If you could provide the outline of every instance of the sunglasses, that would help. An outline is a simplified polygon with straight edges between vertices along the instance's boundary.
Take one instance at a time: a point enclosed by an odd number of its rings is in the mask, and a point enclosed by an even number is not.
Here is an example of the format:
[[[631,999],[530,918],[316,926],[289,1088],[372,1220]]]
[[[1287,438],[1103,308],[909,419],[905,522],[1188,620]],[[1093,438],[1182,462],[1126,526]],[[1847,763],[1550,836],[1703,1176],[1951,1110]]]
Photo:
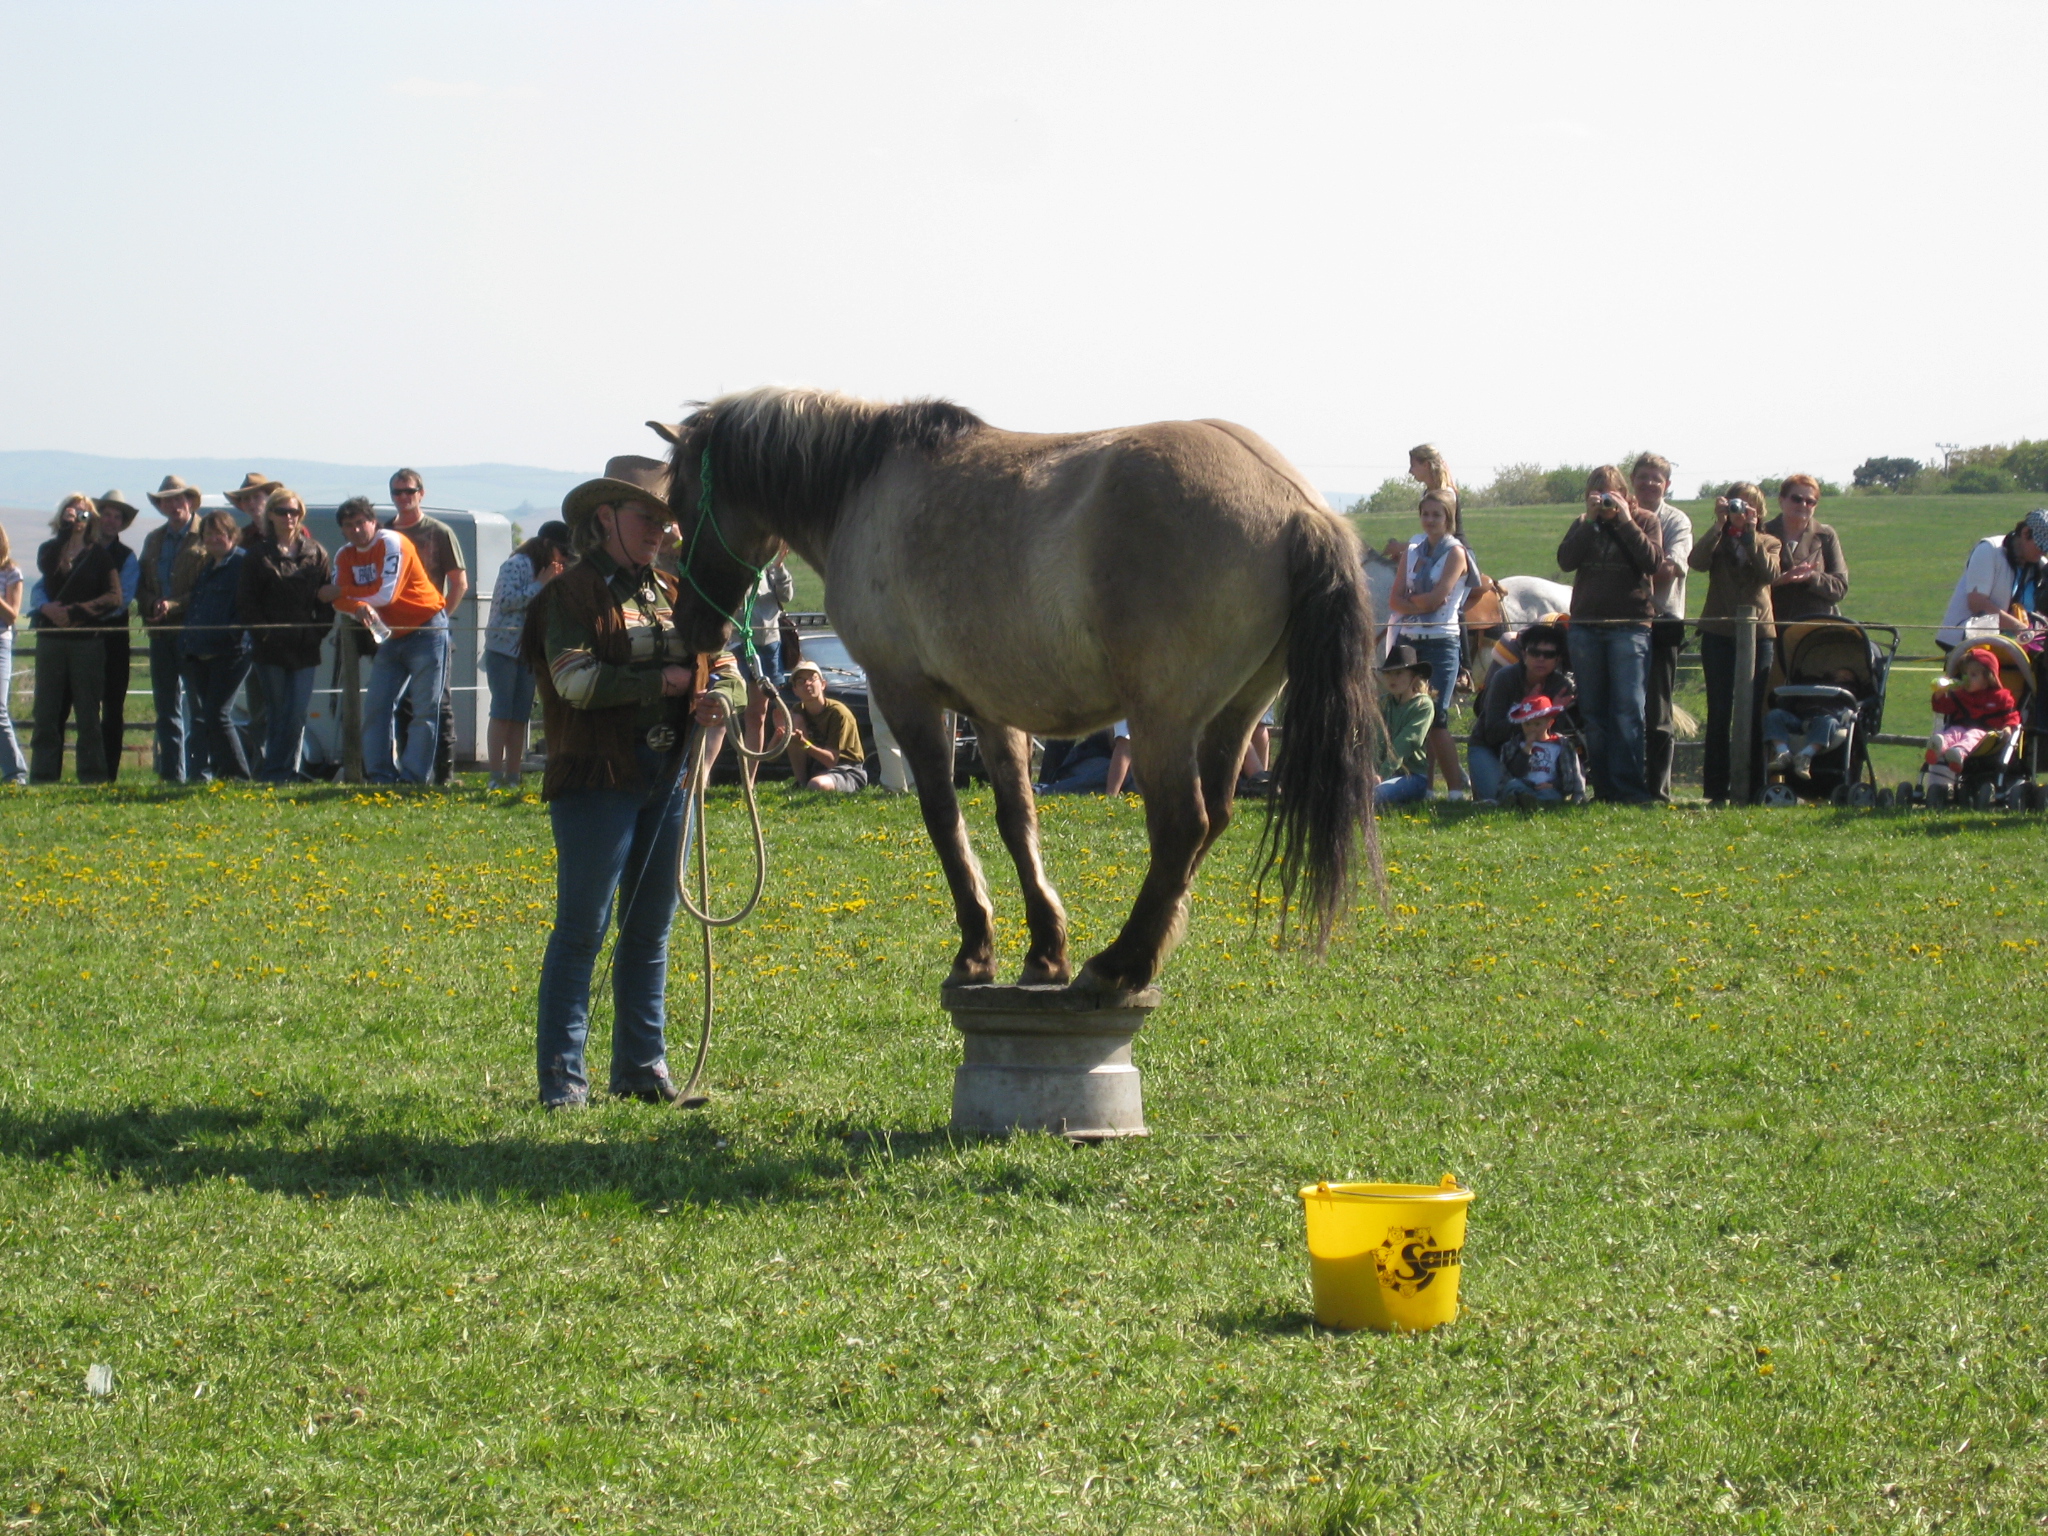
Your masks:
[[[1558,659],[1561,655],[1560,651],[1553,649],[1531,649],[1525,652],[1525,656],[1530,659]]]
[[[394,500],[403,497],[419,497],[423,495],[423,491],[417,487],[404,487],[402,488],[395,488],[390,492]]]
[[[1786,493],[1781,495],[1781,500],[1797,505],[1807,506],[1811,507],[1817,505],[1817,497],[1803,496]]]
[[[270,510],[269,515],[273,518],[283,517],[294,519],[301,519],[305,515],[301,509],[293,507],[279,507]]]

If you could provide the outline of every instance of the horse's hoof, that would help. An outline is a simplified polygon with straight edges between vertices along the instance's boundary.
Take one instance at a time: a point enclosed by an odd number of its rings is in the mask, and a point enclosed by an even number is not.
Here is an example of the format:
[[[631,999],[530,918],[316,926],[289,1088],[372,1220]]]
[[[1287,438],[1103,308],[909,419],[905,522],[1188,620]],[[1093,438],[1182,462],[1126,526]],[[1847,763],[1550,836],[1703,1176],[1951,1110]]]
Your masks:
[[[989,985],[995,982],[995,971],[992,961],[971,964],[959,960],[954,965],[942,985],[947,988]]]
[[[1069,984],[1072,974],[1070,966],[1065,961],[1055,964],[1050,962],[1032,961],[1025,964],[1017,977],[1016,986],[1064,986]]]
[[[1089,961],[1069,985],[1075,990],[1099,998],[1111,998],[1141,991],[1149,984],[1149,980],[1134,980],[1117,977],[1097,968],[1095,961]]]

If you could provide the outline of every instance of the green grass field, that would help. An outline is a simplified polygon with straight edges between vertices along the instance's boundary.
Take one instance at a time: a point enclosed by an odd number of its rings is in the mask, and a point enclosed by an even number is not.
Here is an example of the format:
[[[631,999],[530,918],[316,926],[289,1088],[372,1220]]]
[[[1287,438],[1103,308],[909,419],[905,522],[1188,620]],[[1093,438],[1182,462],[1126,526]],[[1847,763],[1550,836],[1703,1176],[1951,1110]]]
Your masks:
[[[1273,952],[1243,905],[1250,818],[1211,859],[1159,1013],[1138,1043],[1154,1136],[1118,1146],[954,1142],[944,1130],[956,1043],[935,1004],[951,929],[914,807],[902,800],[769,799],[775,874],[766,910],[719,949],[725,1000],[711,1109],[693,1116],[626,1104],[548,1118],[531,1105],[533,985],[552,905],[546,813],[502,797],[121,788],[0,797],[0,989],[11,1025],[0,1048],[0,1403],[6,1529],[39,1532],[1147,1532],[2016,1530],[2048,1517],[2048,1340],[2043,1307],[2040,821],[1991,816],[1677,811],[1405,816],[1385,824],[1393,916],[1362,910],[1322,966]],[[1426,1336],[1335,1335],[1312,1325],[1296,1186],[1325,1176],[1431,1180],[1450,1170],[1476,1189],[1458,1323]],[[1045,842],[1085,951],[1119,921],[1143,863],[1136,803],[1048,806]],[[1020,950],[1010,881],[996,879],[1011,964]],[[675,1014],[691,1017],[688,959],[674,975]],[[112,1367],[112,1395],[87,1392],[92,1365]]]

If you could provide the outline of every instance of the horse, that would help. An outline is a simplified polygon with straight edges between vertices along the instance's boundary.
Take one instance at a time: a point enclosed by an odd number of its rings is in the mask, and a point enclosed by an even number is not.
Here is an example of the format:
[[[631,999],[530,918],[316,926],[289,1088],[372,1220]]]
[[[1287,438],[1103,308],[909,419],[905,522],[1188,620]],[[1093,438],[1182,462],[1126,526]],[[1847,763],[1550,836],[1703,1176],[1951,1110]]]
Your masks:
[[[945,711],[971,718],[994,795],[998,830],[1020,877],[1030,942],[1017,981],[1110,996],[1147,988],[1186,927],[1188,891],[1200,862],[1230,822],[1238,771],[1251,732],[1284,682],[1289,688],[1285,739],[1255,863],[1259,889],[1277,876],[1282,937],[1292,908],[1305,919],[1319,954],[1352,888],[1355,850],[1383,885],[1370,796],[1381,726],[1371,684],[1374,633],[1356,534],[1269,444],[1239,425],[1208,419],[1055,435],[1003,431],[949,400],[878,403],[826,391],[766,387],[712,399],[671,429],[671,500],[685,532],[676,620],[695,649],[722,646],[759,569],[785,544],[824,575],[833,622],[915,773],[921,811],[951,893],[961,939],[945,985],[987,985],[996,979],[992,907],[954,792]],[[1030,769],[1030,734],[1073,738],[1127,717],[1138,781],[1143,784],[1150,864],[1122,931],[1076,975],[1070,966],[1066,912],[1043,871]]]

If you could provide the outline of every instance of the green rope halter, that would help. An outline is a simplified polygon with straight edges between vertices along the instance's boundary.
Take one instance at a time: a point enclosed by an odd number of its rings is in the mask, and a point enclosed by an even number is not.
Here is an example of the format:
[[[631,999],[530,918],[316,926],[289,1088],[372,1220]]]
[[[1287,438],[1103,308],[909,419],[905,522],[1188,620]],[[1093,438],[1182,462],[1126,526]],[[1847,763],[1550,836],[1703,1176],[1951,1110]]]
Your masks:
[[[758,662],[758,655],[752,636],[755,599],[766,564],[756,567],[736,553],[725,538],[712,511],[712,476],[710,451],[707,445],[700,458],[700,490],[697,520],[681,564],[682,574],[694,591],[727,622],[735,626],[749,660]],[[752,574],[742,613],[737,615],[724,609],[698,582],[692,569],[695,550],[703,528],[708,523],[725,554],[735,563]]]

